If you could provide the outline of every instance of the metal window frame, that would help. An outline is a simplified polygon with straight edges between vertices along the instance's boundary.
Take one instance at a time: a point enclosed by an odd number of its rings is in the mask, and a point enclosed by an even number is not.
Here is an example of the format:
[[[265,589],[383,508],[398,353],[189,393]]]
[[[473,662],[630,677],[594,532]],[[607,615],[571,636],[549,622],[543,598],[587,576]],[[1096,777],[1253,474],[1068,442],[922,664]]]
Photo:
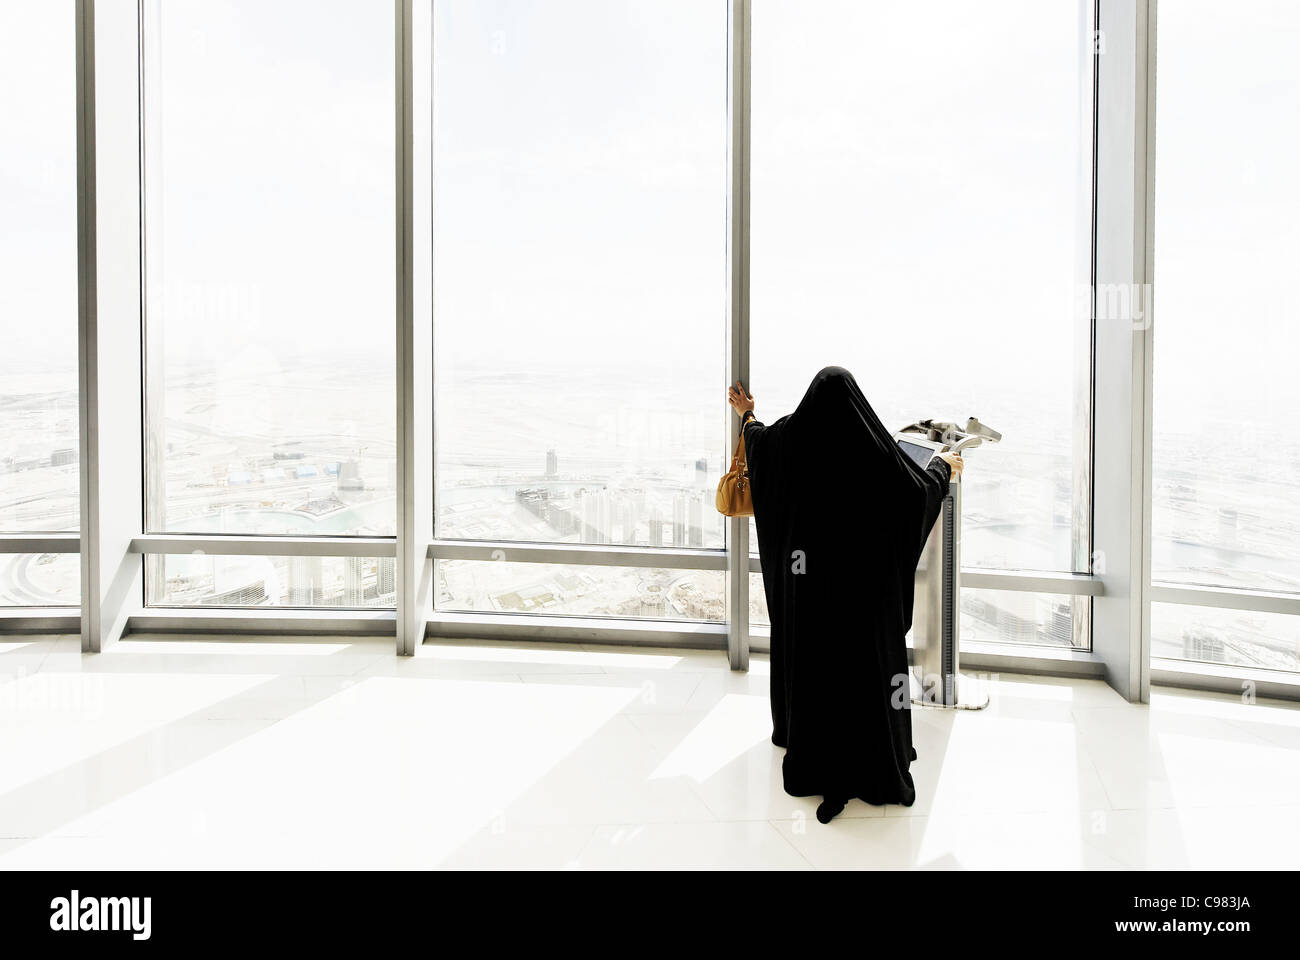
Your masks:
[[[91,348],[95,320],[97,269],[96,231],[95,54],[95,0],[75,0],[77,227],[79,482],[80,504],[78,546],[81,575],[81,613],[78,620],[83,652],[90,646],[90,633],[98,631],[98,619],[88,618],[88,611],[96,605],[99,577],[90,559],[95,539],[83,535],[94,531],[96,514],[87,515],[88,505],[97,507],[91,486],[95,473],[86,459],[90,456],[98,457],[97,437],[90,436],[94,425],[90,401],[92,357]]]
[[[1300,674],[1246,667],[1239,667],[1196,661],[1188,661],[1154,657],[1151,668],[1153,685],[1193,689],[1242,696],[1248,694],[1255,698],[1268,698],[1280,700],[1300,700]]]
[[[434,531],[433,372],[433,322],[431,301],[425,311],[417,308],[417,253],[431,262],[432,196],[429,209],[416,209],[417,174],[432,184],[432,158],[417,172],[417,125],[425,120],[414,110],[418,94],[429,96],[428,137],[432,138],[432,0],[394,0],[395,30],[395,98],[396,259],[397,462],[396,613],[396,653],[411,657],[424,639],[432,607],[435,566],[426,549]],[[417,58],[422,65],[427,56],[429,74],[417,79]]]
[[[0,534],[0,555],[11,554],[46,553],[81,553],[81,538],[78,532],[64,533]]]
[[[727,215],[726,254],[728,283],[727,362],[727,384],[738,381],[750,387],[750,248],[751,88],[752,19],[751,0],[731,0],[728,21],[727,118],[728,122],[727,159]],[[749,518],[733,516],[726,521],[726,583],[727,651],[732,670],[748,670],[750,649],[749,604],[750,569]],[[734,448],[740,436],[740,421],[729,408],[724,408],[728,449]]]
[[[1093,572],[1103,583],[1103,593],[1092,600],[1093,651],[1105,665],[1105,680],[1127,699],[1140,703],[1150,700],[1149,603],[1146,597],[1147,542],[1143,536],[1149,504],[1149,376],[1151,333],[1145,312],[1149,264],[1145,239],[1148,226],[1148,0],[1098,0],[1098,29],[1095,218],[1095,254],[1091,295],[1093,351]],[[1131,309],[1135,299],[1139,312],[1110,316],[1111,291],[1123,292]]]
[[[81,609],[79,604],[30,607],[0,607],[0,635],[30,633],[78,633],[81,629]],[[48,533],[0,534],[0,556],[19,554],[44,554],[81,555],[81,535],[77,532]]]
[[[1086,150],[1087,178],[1076,185],[1079,214],[1076,229],[1084,234],[1076,237],[1076,280],[1089,291],[1085,302],[1076,296],[1072,324],[1074,333],[1073,464],[1071,523],[1072,571],[1093,575],[1095,554],[1095,423],[1096,349],[1095,296],[1097,270],[1098,144],[1100,65],[1096,38],[1099,34],[1100,0],[1079,0],[1081,41],[1088,44],[1080,54],[1088,57],[1091,69],[1083,100],[1086,111],[1084,126],[1086,138],[1079,145]],[[1093,651],[1093,602],[1091,597],[1075,597],[1071,602],[1073,648]]]
[[[1151,603],[1179,604],[1218,609],[1227,609],[1300,616],[1300,594],[1283,593],[1234,588],[1191,585],[1162,581],[1152,581],[1147,594]]]
[[[1143,559],[1142,657],[1149,663],[1152,683],[1203,689],[1240,694],[1247,685],[1258,695],[1300,700],[1300,674],[1151,656],[1151,605],[1155,603],[1192,605],[1211,609],[1251,611],[1300,616],[1300,595],[1229,587],[1186,584],[1154,579],[1152,575],[1153,460],[1153,396],[1152,357],[1149,351],[1144,373],[1146,380],[1142,411],[1147,427],[1143,461],[1144,468],[1142,549]],[[1155,240],[1155,163],[1157,146],[1157,78],[1158,0],[1140,0],[1146,20],[1145,123],[1146,152],[1143,239],[1147,281],[1154,286]],[[1155,303],[1147,304],[1154,329]]]
[[[104,424],[104,391],[130,374],[99,354],[100,301],[95,59],[96,0],[76,0],[79,346],[83,532],[0,536],[0,552],[81,552],[83,572],[82,649],[100,651],[124,632],[394,633],[398,655],[411,655],[426,636],[468,636],[726,648],[732,668],[746,669],[751,648],[762,650],[765,630],[748,622],[749,576],[760,568],[750,551],[748,521],[728,520],[725,549],[713,550],[438,539],[434,528],[433,310],[420,285],[431,264],[432,168],[422,137],[432,137],[432,0],[394,0],[395,250],[398,458],[397,534],[390,538],[217,536],[145,533],[145,402],[140,396],[140,482],[126,482],[119,467],[100,462],[101,443],[115,440],[118,427]],[[1076,492],[1075,574],[968,569],[962,579],[973,588],[1074,596],[1076,629],[1102,638],[1095,651],[1020,647],[980,652],[980,665],[1041,663],[1048,672],[1100,674],[1130,699],[1148,699],[1152,675],[1169,676],[1167,664],[1153,672],[1149,656],[1151,602],[1173,602],[1300,613],[1300,598],[1150,582],[1151,329],[1122,338],[1097,323],[1097,285],[1120,280],[1146,290],[1153,260],[1154,85],[1156,0],[1083,0],[1081,17],[1107,36],[1107,52],[1094,54],[1090,233],[1086,268],[1093,295],[1084,323],[1089,347],[1076,369],[1076,388],[1088,403],[1076,405],[1076,435],[1088,445]],[[438,612],[431,601],[435,563],[441,559],[490,560],[503,557],[519,562],[721,570],[727,574],[725,624]],[[396,559],[396,610],[320,611],[143,607],[142,556],[199,550],[216,555],[373,556]],[[726,368],[728,379],[749,382],[749,300],[752,0],[727,0]],[[127,4],[136,10],[141,127],[147,122],[144,0],[97,0],[101,6]],[[67,622],[69,616],[53,611],[0,611],[0,631],[21,624]],[[140,223],[140,324],[147,313],[147,224]],[[140,131],[140,200],[143,218],[145,145]],[[110,398],[114,414],[131,406],[129,392]],[[729,446],[739,437],[737,420],[725,410]],[[140,358],[138,391],[148,390],[147,357]]]
[[[143,529],[143,290],[142,65],[140,41],[143,15],[142,0],[77,0],[75,11],[78,276],[79,440],[80,454],[81,640],[84,653],[99,653],[120,638],[130,615],[138,611],[143,597],[142,558],[130,550],[131,539]],[[134,122],[103,139],[98,122],[106,93],[113,98],[116,109]],[[101,272],[100,252],[110,251],[114,260]]]

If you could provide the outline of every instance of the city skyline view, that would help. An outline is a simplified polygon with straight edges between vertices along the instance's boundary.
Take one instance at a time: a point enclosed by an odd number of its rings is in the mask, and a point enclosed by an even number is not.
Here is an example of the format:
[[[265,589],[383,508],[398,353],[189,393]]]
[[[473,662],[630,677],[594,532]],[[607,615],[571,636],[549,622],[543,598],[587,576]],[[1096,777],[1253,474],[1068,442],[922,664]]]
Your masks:
[[[722,550],[726,532],[712,493],[732,454],[726,439],[727,209],[726,4],[694,2],[537,4],[439,2],[434,28],[433,224],[435,535],[451,539]],[[1078,291],[1087,289],[1092,81],[1082,4],[939,4],[947,28],[938,43],[908,6],[754,0],[750,387],[764,422],[790,412],[821,365],[848,366],[886,425],[977,416],[1005,438],[971,452],[963,479],[965,567],[1079,574],[1087,570],[1087,347]],[[393,537],[396,524],[396,351],[393,319],[392,10],[335,0],[307,19],[292,4],[174,0],[147,7],[146,250],[148,533]],[[1279,105],[1300,102],[1286,45],[1300,38],[1300,19],[1287,5],[1260,3],[1216,39],[1235,69],[1204,78],[1195,63],[1209,8],[1195,1],[1163,14],[1157,209],[1151,558],[1154,581],[1300,595],[1300,514],[1290,485],[1300,439],[1278,422],[1297,403],[1295,294],[1286,281],[1300,234],[1277,213],[1300,202],[1286,164],[1300,133],[1273,120]],[[19,3],[4,9],[0,69],[6,115],[31,148],[0,156],[0,193],[11,228],[0,236],[0,533],[72,532],[79,528],[74,98],[70,20]],[[720,572],[515,563],[439,561],[437,609],[719,621],[726,617]],[[151,556],[147,602],[160,605],[390,606],[393,571],[381,558],[226,558]],[[1153,611],[1152,655],[1300,670],[1299,618],[1159,603]],[[963,595],[963,633],[973,640],[1070,644],[1069,598],[974,589]],[[76,605],[76,555],[0,555],[0,606]],[[765,621],[760,582],[752,581],[750,619]],[[1207,139],[1207,116],[1226,132]]]
[[[681,444],[676,469],[656,477],[629,470],[621,480],[601,458],[569,457],[566,450],[589,450],[588,425],[578,424],[566,434],[558,425],[543,433],[521,423],[511,434],[491,417],[493,443],[514,453],[492,461],[490,450],[469,448],[462,456],[438,461],[460,481],[447,486],[439,504],[437,535],[450,538],[651,545],[652,508],[631,513],[639,499],[660,504],[662,546],[720,548],[722,526],[710,500],[725,454],[695,457]],[[222,531],[274,535],[376,535],[393,514],[386,458],[359,461],[359,475],[374,478],[373,486],[348,490],[330,448],[283,440],[303,458],[275,461],[278,441],[215,433],[201,422],[176,428],[204,438],[211,445],[174,462],[168,484],[176,503],[190,504],[193,517],[217,518]],[[679,619],[722,619],[723,574],[512,563],[508,562],[443,561],[440,565],[440,608]],[[168,557],[169,581],[161,603],[383,606],[378,560],[364,563],[362,592],[347,593],[345,558],[320,558],[293,571],[289,559]],[[1155,541],[1155,552],[1165,563],[1188,558],[1170,577],[1178,582],[1289,586],[1285,531],[1273,530],[1269,541],[1238,540],[1236,552],[1226,545],[1219,526],[1202,526],[1200,502],[1170,490],[1156,492],[1159,508],[1182,513],[1188,526],[1184,538]],[[1227,644],[1229,662],[1293,669],[1294,637],[1288,619],[1225,610],[1210,641],[1199,636],[1200,611],[1169,608],[1156,614],[1165,656],[1181,656],[1184,644]],[[973,639],[1013,638],[1013,642],[1069,642],[1049,599],[968,590],[964,594],[963,635]],[[972,452],[967,459],[964,566],[1001,568],[975,551],[1016,545],[1014,512],[978,510],[980,489],[1014,481],[1018,469],[994,444]],[[11,607],[76,602],[76,556],[4,556],[0,598]],[[47,448],[43,464],[15,471],[0,463],[5,525],[48,486],[76,479],[76,464],[51,467]],[[520,491],[550,490],[560,501],[581,502],[580,489],[626,506],[599,514],[595,535],[581,523],[553,527],[520,500]],[[1229,470],[1247,467],[1245,455],[1226,444],[1222,451],[1199,450],[1181,469],[1195,471],[1215,452]],[[671,506],[683,493],[701,506],[681,524]],[[753,579],[750,616],[762,624],[761,580]],[[1257,483],[1262,506],[1270,494],[1268,477]],[[1195,538],[1199,528],[1217,537],[1214,546]],[[628,516],[635,516],[635,539],[625,536]],[[1013,419],[997,425],[1007,433],[1019,424]],[[703,459],[709,470],[696,477],[696,461]],[[519,393],[534,385],[520,380]]]

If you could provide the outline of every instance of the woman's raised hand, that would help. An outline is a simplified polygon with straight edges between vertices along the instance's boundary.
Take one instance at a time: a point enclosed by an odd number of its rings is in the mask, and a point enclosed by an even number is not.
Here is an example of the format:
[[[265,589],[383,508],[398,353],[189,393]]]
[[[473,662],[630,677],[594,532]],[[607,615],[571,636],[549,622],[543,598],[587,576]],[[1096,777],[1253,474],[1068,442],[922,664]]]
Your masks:
[[[754,400],[752,395],[748,394],[738,379],[734,385],[728,388],[728,403],[738,415],[743,417],[746,412],[754,409]]]

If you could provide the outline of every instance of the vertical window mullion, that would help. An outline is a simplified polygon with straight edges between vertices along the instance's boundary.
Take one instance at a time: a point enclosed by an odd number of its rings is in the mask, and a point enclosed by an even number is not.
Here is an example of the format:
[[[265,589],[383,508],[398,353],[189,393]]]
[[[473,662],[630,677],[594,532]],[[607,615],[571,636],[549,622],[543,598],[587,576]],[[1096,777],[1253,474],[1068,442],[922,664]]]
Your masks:
[[[728,114],[729,126],[728,203],[728,384],[739,380],[750,390],[749,276],[750,272],[750,104],[751,0],[731,0],[728,53]],[[727,521],[727,598],[728,654],[731,667],[739,671],[749,668],[749,518],[736,516]],[[729,408],[725,410],[729,448],[733,448],[739,437],[739,420]],[[728,462],[730,449],[726,450],[723,463]]]

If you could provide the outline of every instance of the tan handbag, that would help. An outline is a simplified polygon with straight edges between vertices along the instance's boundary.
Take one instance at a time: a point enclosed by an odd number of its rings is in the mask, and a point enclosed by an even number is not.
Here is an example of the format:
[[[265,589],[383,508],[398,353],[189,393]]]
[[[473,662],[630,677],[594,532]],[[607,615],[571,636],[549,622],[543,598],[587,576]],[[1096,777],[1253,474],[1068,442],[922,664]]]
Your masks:
[[[730,469],[720,480],[718,484],[715,502],[717,510],[727,517],[750,516],[754,514],[744,441],[743,430],[737,442]]]

